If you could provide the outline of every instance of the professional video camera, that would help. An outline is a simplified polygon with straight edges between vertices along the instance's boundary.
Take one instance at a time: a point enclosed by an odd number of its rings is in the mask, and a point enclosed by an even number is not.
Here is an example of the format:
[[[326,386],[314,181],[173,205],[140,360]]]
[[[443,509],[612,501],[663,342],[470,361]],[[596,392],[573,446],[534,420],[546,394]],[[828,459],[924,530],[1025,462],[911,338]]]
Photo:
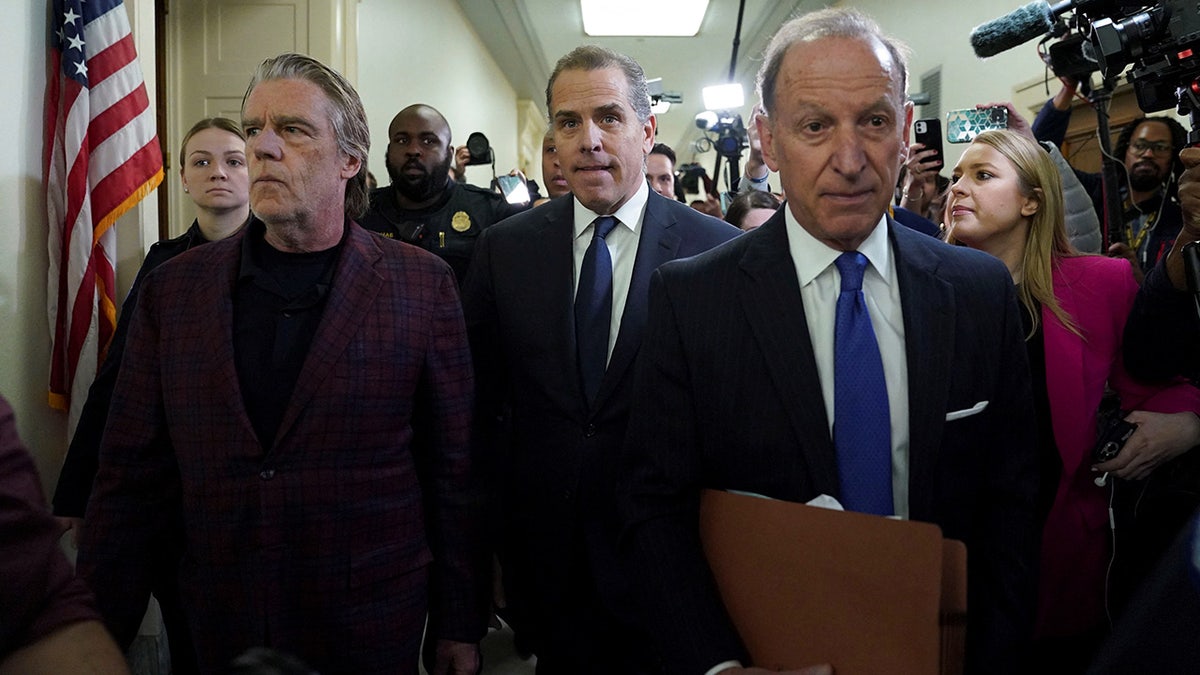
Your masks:
[[[1140,108],[1147,113],[1176,107],[1180,114],[1191,114],[1192,120],[1191,144],[1200,140],[1200,11],[1193,0],[1162,0],[1153,3],[1125,0],[1066,0],[1052,6],[1044,1],[1033,2],[1005,16],[979,26],[971,33],[971,42],[976,54],[982,57],[991,56],[1041,36],[1043,44],[1052,41],[1044,57],[1056,75],[1084,78],[1098,71],[1109,88],[1131,64],[1128,80],[1133,84]]]
[[[1030,3],[1005,16],[979,26],[971,33],[971,43],[978,57],[989,57],[1041,36],[1043,44],[1056,38],[1044,58],[1057,75],[1088,79],[1093,71],[1101,73],[1102,85],[1090,95],[1097,114],[1104,169],[1105,210],[1109,213],[1121,213],[1108,130],[1107,101],[1118,77],[1132,64],[1128,79],[1132,83],[1140,108],[1148,113],[1175,107],[1178,113],[1190,115],[1189,146],[1200,145],[1200,33],[1200,8],[1194,0],[1163,0],[1151,3],[1126,0],[1065,0],[1052,6],[1043,1]],[[1191,244],[1183,249],[1190,288],[1196,297],[1196,309],[1200,315],[1200,247]]]
[[[681,164],[677,169],[677,173],[685,193],[697,193],[703,195],[707,194],[708,189],[711,185],[712,181],[704,167],[697,163]]]
[[[737,113],[704,111],[696,116],[695,123],[697,127],[707,132],[705,138],[715,151],[722,157],[732,160],[740,159],[743,150],[748,148],[748,136],[742,117]]]

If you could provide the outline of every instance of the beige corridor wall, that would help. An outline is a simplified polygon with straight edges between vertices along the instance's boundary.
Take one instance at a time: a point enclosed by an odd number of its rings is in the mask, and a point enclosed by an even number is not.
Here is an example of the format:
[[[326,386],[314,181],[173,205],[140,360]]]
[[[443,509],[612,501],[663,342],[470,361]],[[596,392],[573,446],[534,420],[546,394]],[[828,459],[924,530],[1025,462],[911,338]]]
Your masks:
[[[44,483],[56,477],[65,443],[65,416],[49,408],[46,402],[47,372],[49,355],[46,310],[47,234],[42,183],[42,112],[45,83],[45,58],[48,3],[41,0],[26,0],[6,6],[6,20],[0,23],[0,44],[5,44],[5,67],[0,70],[0,91],[4,91],[10,103],[0,107],[0,127],[10,135],[4,152],[0,152],[0,392],[14,405],[20,433],[36,457]]]
[[[969,34],[975,26],[1005,15],[1025,3],[1020,0],[978,0],[968,3],[957,0],[924,0],[906,6],[886,0],[854,0],[840,4],[858,8],[874,16],[888,33],[904,41],[911,47],[910,72],[915,83],[927,71],[940,66],[942,74],[942,109],[939,116],[944,120],[946,110],[972,107],[976,104],[1011,100],[1015,86],[1043,76],[1045,69],[1036,52],[1036,39],[985,60],[976,57],[969,43]],[[952,167],[966,146],[946,144],[947,166]],[[1058,81],[1051,75],[1050,92],[1057,91]],[[918,88],[910,83],[910,92]]]
[[[496,153],[496,173],[504,173],[517,165],[517,102],[515,92],[471,28],[456,2],[437,0],[361,0],[358,9],[358,89],[368,116],[372,142],[369,166],[381,185],[389,183],[384,166],[388,125],[396,112],[413,103],[426,103],[438,109],[449,120],[455,146],[464,144],[470,132],[481,131],[487,135]],[[491,177],[491,167],[475,166],[467,170],[469,181],[486,187]]]
[[[946,110],[973,106],[977,103],[1010,100],[1017,85],[1042,77],[1045,71],[1036,51],[1037,39],[986,60],[977,59],[969,43],[969,34],[975,26],[1002,16],[1025,4],[1025,0],[921,0],[909,3],[899,3],[892,0],[844,0],[830,5],[856,8],[872,16],[887,33],[905,42],[912,50],[909,68],[911,77],[910,92],[917,91],[920,76],[939,65],[942,70],[942,109],[937,116],[944,119]],[[946,144],[947,166],[953,166],[965,146]],[[711,172],[715,156],[712,152],[698,155],[698,160]],[[739,60],[761,64],[761,54],[743,54]],[[745,80],[748,99],[754,99],[751,74]],[[1058,82],[1051,75],[1050,92],[1057,90]],[[917,108],[916,115],[933,116],[931,112]],[[687,150],[686,157],[690,160],[693,154]]]

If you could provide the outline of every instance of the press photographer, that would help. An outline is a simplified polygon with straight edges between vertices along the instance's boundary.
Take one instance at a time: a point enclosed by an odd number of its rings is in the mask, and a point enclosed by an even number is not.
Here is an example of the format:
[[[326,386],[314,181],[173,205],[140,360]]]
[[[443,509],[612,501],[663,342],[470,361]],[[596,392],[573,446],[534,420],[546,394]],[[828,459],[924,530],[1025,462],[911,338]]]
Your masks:
[[[1200,148],[1187,148],[1180,153],[1180,160],[1186,168],[1179,180],[1179,196],[1183,217],[1183,227],[1170,250],[1147,275],[1128,320],[1124,340],[1124,355],[1126,366],[1131,373],[1143,379],[1162,380],[1181,374],[1196,382],[1200,379],[1200,259]]]
[[[1123,217],[1109,231],[1117,243],[1126,234],[1128,251],[1137,251],[1149,274],[1128,321],[1124,351],[1129,370],[1140,377],[1160,380],[1181,373],[1195,380],[1200,369],[1200,248],[1200,186],[1196,185],[1200,150],[1181,148],[1200,143],[1200,11],[1184,0],[1165,0],[1155,3],[1133,3],[1114,0],[1065,0],[1054,5],[1039,0],[977,27],[971,34],[971,44],[980,57],[991,56],[1040,37],[1039,47],[1048,66],[1064,80],[1064,88],[1047,103],[1034,127],[1049,133],[1056,117],[1063,133],[1075,87],[1099,73],[1101,85],[1087,94],[1096,109],[1105,164],[1101,213],[1121,213]],[[1165,117],[1142,118],[1129,125],[1117,142],[1125,163],[1123,175],[1118,176],[1108,147],[1107,96],[1126,68],[1141,110],[1150,113],[1172,108],[1190,116],[1191,128],[1182,139],[1179,124]]]
[[[1132,5],[1117,1],[1071,0],[1053,5],[1037,1],[975,29],[970,38],[978,56],[989,56],[1038,37],[1044,61],[1064,82],[1064,88],[1047,104],[1033,127],[1040,140],[1062,141],[1077,86],[1084,90],[1097,116],[1097,133],[1104,164],[1102,176],[1079,174],[1080,181],[1094,186],[1092,195],[1105,222],[1109,254],[1130,258],[1150,270],[1143,288],[1135,289],[1124,274],[1113,275],[1113,289],[1099,290],[1101,279],[1093,274],[1075,284],[1054,282],[1054,295],[1096,291],[1093,299],[1069,310],[1081,352],[1096,356],[1105,331],[1081,323],[1092,310],[1110,311],[1116,322],[1104,360],[1070,359],[1071,364],[1108,364],[1089,385],[1117,392],[1110,415],[1107,405],[1079,405],[1079,418],[1096,426],[1082,426],[1091,454],[1081,462],[1061,432],[1063,404],[1049,407],[1053,433],[1041,435],[1041,448],[1058,450],[1061,478],[1044,528],[1039,617],[1034,649],[1040,672],[1193,672],[1196,664],[1180,658],[1194,641],[1194,624],[1179,649],[1163,648],[1133,669],[1115,668],[1112,654],[1095,661],[1097,646],[1128,641],[1129,625],[1111,626],[1129,611],[1134,590],[1153,581],[1150,572],[1200,503],[1200,414],[1196,389],[1177,375],[1194,369],[1200,338],[1197,315],[1187,291],[1181,252],[1186,242],[1200,238],[1200,169],[1182,170],[1200,164],[1200,150],[1178,150],[1200,139],[1200,64],[1192,53],[1200,44],[1200,11],[1180,0]],[[1165,117],[1138,118],[1126,126],[1112,151],[1107,108],[1120,76],[1132,84],[1140,108],[1148,114],[1173,107],[1191,117],[1191,132]],[[1050,375],[1066,361],[1045,358],[1047,394],[1077,382],[1079,378]],[[1069,250],[1052,268],[1057,276],[1071,263],[1086,264],[1089,258]],[[1136,391],[1159,387],[1151,399],[1140,400]],[[1048,358],[1052,341],[1048,328],[1042,341]],[[1091,259],[1092,264],[1113,268],[1114,261]],[[1034,276],[1025,268],[1025,283]],[[1098,73],[1098,86],[1088,86]]]
[[[1121,132],[1112,154],[1121,161],[1117,166],[1120,179],[1117,189],[1122,209],[1116,218],[1108,217],[1103,221],[1108,255],[1128,258],[1140,274],[1148,271],[1171,245],[1183,225],[1176,185],[1183,168],[1177,157],[1186,142],[1186,130],[1171,117],[1141,117],[1131,121]],[[1032,128],[1038,140],[1061,146],[1072,116],[1072,102],[1080,81],[1064,76],[1062,90],[1046,103],[1033,122]],[[1105,214],[1103,174],[1074,170],[1090,197],[1098,215]]]
[[[978,55],[990,56],[1040,36],[1043,59],[1063,82],[1063,88],[1045,105],[1032,126],[1039,140],[1061,144],[1071,117],[1071,102],[1080,88],[1096,112],[1104,171],[1099,174],[1077,172],[1104,221],[1108,254],[1130,258],[1139,272],[1147,272],[1172,244],[1182,225],[1176,184],[1183,167],[1176,156],[1188,141],[1186,130],[1170,117],[1143,117],[1131,121],[1121,132],[1114,152],[1109,141],[1107,108],[1118,77],[1132,64],[1128,77],[1143,111],[1150,113],[1178,106],[1179,113],[1195,113],[1197,99],[1193,89],[1200,66],[1189,50],[1197,44],[1200,15],[1182,0],[1169,0],[1155,4],[1089,0],[1070,0],[1053,5],[1037,1],[975,29],[970,38]],[[1094,72],[1100,75],[1100,85],[1092,89],[1089,82]]]

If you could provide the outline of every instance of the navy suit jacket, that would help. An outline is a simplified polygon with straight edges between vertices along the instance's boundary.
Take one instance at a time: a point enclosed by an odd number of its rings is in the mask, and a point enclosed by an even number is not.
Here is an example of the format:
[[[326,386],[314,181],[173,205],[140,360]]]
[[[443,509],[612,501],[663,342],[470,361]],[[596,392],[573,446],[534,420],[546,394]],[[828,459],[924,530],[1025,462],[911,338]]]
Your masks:
[[[700,253],[739,235],[738,229],[650,191],[618,338],[595,402],[589,407],[580,380],[574,331],[573,196],[563,196],[486,229],[480,237],[464,288],[464,310],[475,356],[480,406],[476,419],[486,425],[503,417],[504,432],[483,428],[477,437],[493,461],[505,513],[505,543],[513,554],[505,570],[506,580],[545,614],[564,590],[573,543],[585,539],[597,583],[606,597],[619,598],[627,593],[625,576],[617,570],[614,554],[617,528],[613,492],[619,451],[624,438],[632,390],[632,365],[639,350],[647,313],[647,293],[652,272],[664,262]]]
[[[660,268],[651,285],[648,324],[638,369],[620,500],[628,524],[625,543],[654,613],[654,629],[663,641],[668,663],[682,672],[700,673],[724,660],[746,657],[716,593],[700,547],[697,526],[699,492],[705,488],[741,490],[802,503],[822,494],[840,495],[837,464],[782,209],[761,227],[719,250]],[[1017,672],[1011,660],[1022,653],[1032,625],[1039,532],[1033,507],[1038,478],[1029,372],[1014,288],[1002,263],[982,253],[950,246],[888,220],[889,236],[895,254],[905,330],[910,438],[910,518],[940,524],[946,536],[966,541],[969,552],[969,655],[973,671]],[[987,402],[978,413],[947,420],[948,415]]]
[[[266,645],[294,653],[323,673],[386,673],[422,631],[428,574],[431,632],[434,637],[474,642],[485,634],[486,573],[470,480],[469,434],[474,382],[455,278],[446,264],[428,252],[374,235],[350,222],[318,329],[270,450],[261,446],[247,415],[234,362],[234,295],[245,232],[182,254],[149,274],[136,308],[101,447],[99,468],[79,552],[79,574],[92,586],[109,627],[125,643],[131,639],[147,606],[150,548],[179,512],[183,520],[180,592],[202,672],[222,672],[229,660],[251,646]]]

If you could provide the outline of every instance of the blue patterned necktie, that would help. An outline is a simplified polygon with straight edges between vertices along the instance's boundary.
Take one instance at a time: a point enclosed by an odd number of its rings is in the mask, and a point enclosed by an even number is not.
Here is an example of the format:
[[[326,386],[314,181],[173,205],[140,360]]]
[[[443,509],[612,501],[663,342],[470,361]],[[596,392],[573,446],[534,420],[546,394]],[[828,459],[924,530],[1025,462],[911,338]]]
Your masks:
[[[579,368],[584,391],[589,402],[594,401],[606,368],[612,308],[612,259],[605,239],[618,223],[616,217],[604,216],[593,221],[593,237],[583,259],[575,301],[575,323]]]
[[[841,292],[837,303],[835,337],[835,417],[833,434],[837,455],[843,506],[848,510],[889,516],[894,510],[891,477],[891,450],[889,404],[881,357],[862,290],[862,282],[867,260],[860,252],[853,251],[841,254],[835,263],[841,275]]]

